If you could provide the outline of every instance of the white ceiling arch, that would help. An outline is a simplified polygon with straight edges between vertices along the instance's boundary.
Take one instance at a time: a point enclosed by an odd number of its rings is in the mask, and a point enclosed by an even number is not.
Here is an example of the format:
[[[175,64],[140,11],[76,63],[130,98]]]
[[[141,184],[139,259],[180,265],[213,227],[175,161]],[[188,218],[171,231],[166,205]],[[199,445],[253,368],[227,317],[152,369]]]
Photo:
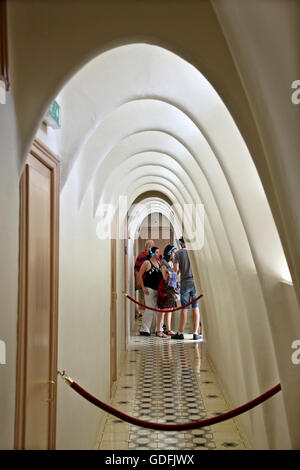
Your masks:
[[[135,166],[121,178],[115,182],[114,190],[109,195],[109,188],[107,192],[105,201],[109,202],[117,206],[117,200],[119,195],[127,195],[136,181],[140,181],[146,173],[148,179],[152,177],[154,182],[156,177],[160,177],[162,182],[165,181],[175,186],[179,195],[183,198],[184,204],[193,204],[194,202],[189,191],[185,187],[181,180],[173,172],[158,164],[157,165],[145,164],[143,165]]]
[[[223,227],[223,216],[224,210],[220,210],[203,174],[200,167],[192,156],[188,151],[178,140],[171,136],[162,132],[154,131],[148,131],[134,134],[124,139],[118,143],[106,157],[102,163],[95,177],[95,202],[98,202],[98,194],[103,194],[103,188],[108,177],[115,174],[112,168],[119,168],[123,163],[130,164],[131,158],[130,150],[133,152],[133,157],[136,153],[151,152],[153,148],[158,152],[165,153],[169,149],[169,157],[173,159],[174,165],[178,164],[187,175],[193,186],[187,186],[190,190],[197,187],[197,194],[195,196],[195,201],[199,202],[199,200],[205,204],[207,217],[212,219],[213,223],[213,232],[221,234],[223,249],[224,253],[224,241],[227,237],[226,231]],[[246,237],[244,237],[243,247],[241,247],[242,234],[244,230],[238,217],[233,218],[232,209],[227,218],[231,219],[230,229],[229,230],[233,246],[240,244],[240,250],[239,259],[243,258],[242,263],[251,265],[253,262]],[[171,166],[167,164],[167,169]]]
[[[145,167],[143,171],[147,171],[147,167],[150,165],[154,168],[159,168],[162,176],[171,172],[175,180],[179,180],[183,187],[188,189],[190,197],[199,202],[199,196],[196,188],[193,182],[186,173],[184,168],[179,165],[176,160],[169,155],[159,152],[148,151],[139,153],[133,155],[112,170],[108,176],[102,188],[102,194],[99,203],[105,200],[109,200],[112,196],[112,186],[113,180],[120,181],[121,176],[122,178],[127,179],[133,169],[141,168]],[[113,190],[117,190],[114,186]]]
[[[137,116],[136,128],[130,131],[162,129],[166,132],[166,123],[170,124],[174,116],[174,108],[181,114],[181,121],[176,120],[176,129],[173,135],[180,139],[185,122],[189,121],[189,127],[199,130],[184,142],[188,149],[192,148],[194,157],[198,159],[207,154],[207,158],[203,163],[202,168],[214,193],[220,188],[218,202],[222,213],[220,202],[226,200],[224,193],[226,185],[237,207],[242,223],[245,227],[249,244],[259,271],[282,277],[288,270],[278,234],[263,190],[252,160],[237,127],[224,104],[214,89],[197,69],[176,55],[160,47],[147,44],[132,44],[115,48],[100,55],[87,64],[69,80],[59,96],[64,110],[64,129],[59,138],[63,157],[62,174],[65,182],[74,161],[80,156],[77,169],[79,173],[78,182],[81,188],[81,198],[85,192],[91,175],[105,154],[126,134],[126,124]],[[165,112],[165,126],[161,126],[158,118],[149,126],[148,116],[156,102],[170,113]],[[111,140],[104,147],[100,129],[110,131]],[[152,102],[147,110],[138,109],[137,102]],[[257,228],[263,223],[268,229],[258,237]],[[123,115],[123,121],[116,122],[115,118],[119,113]],[[125,108],[129,108],[127,117],[121,112]],[[109,129],[109,123],[112,119],[115,125]],[[198,144],[191,142],[198,135]],[[199,147],[199,136],[204,140]],[[226,208],[227,212],[232,205],[231,201]],[[221,173],[223,181],[221,185],[219,179]],[[96,134],[100,139],[93,139]],[[122,129],[120,136],[119,125]],[[249,198],[253,203],[249,205]]]
[[[165,102],[151,99],[139,99],[122,105],[107,116],[96,129],[90,137],[78,158],[78,167],[81,177],[81,199],[102,160],[119,141],[134,133],[151,130],[156,131],[161,131],[173,136],[183,143],[186,148],[191,149],[194,156],[199,162],[201,152],[208,154],[215,160],[205,139],[198,128],[189,117],[178,108]]]
[[[272,363],[273,347],[266,351],[264,343],[270,345],[269,324],[273,313],[272,296],[273,280],[279,281],[288,270],[282,248],[268,203],[251,157],[236,125],[221,99],[201,73],[181,58],[159,47],[146,44],[132,44],[113,49],[102,54],[84,67],[67,83],[58,98],[63,110],[63,129],[57,132],[57,153],[62,156],[62,173],[63,185],[71,184],[74,189],[74,198],[94,203],[91,217],[95,216],[98,203],[109,201],[115,202],[121,192],[126,194],[131,202],[148,191],[159,191],[167,196],[176,204],[182,205],[187,201],[201,201],[206,206],[205,247],[191,255],[194,261],[194,273],[206,281],[206,297],[211,316],[207,318],[207,326],[222,324],[224,312],[228,315],[229,329],[239,355],[228,353],[223,339],[221,353],[228,356],[233,368],[237,365],[246,348],[250,347],[253,335],[265,356],[264,364]],[[276,368],[271,365],[264,374],[256,374],[261,378],[248,384],[245,370],[243,395],[255,393],[257,382],[261,391],[276,375]],[[250,362],[253,369],[260,368],[260,351],[249,348],[256,360]],[[167,215],[170,209],[165,202],[156,201],[155,209]],[[145,160],[141,165],[138,161],[138,155]],[[136,219],[133,223],[136,228],[141,219]],[[152,153],[152,162],[146,158]],[[156,160],[164,153],[159,164]]]
[[[145,175],[140,182],[141,173],[129,171],[125,163],[122,168],[125,172],[117,172],[118,180],[111,189],[125,189],[131,194],[145,191],[150,188],[169,190],[175,203],[183,204],[185,200],[199,200],[203,202],[209,224],[205,232],[206,242],[217,264],[221,263],[234,272],[259,273],[251,295],[246,280],[239,279],[242,295],[246,298],[254,294],[259,298],[258,291],[268,297],[264,273],[271,274],[280,279],[288,269],[275,225],[263,190],[251,157],[235,123],[216,92],[198,70],[176,56],[156,46],[141,44],[120,47],[99,56],[73,77],[59,96],[65,112],[65,127],[60,136],[64,158],[62,171],[65,182],[69,176],[77,184],[80,201],[84,196],[89,186],[94,186],[94,211],[104,195],[103,190],[114,165],[119,166],[122,161],[129,160],[134,154],[146,150],[161,151],[173,158],[182,169],[180,178],[185,187],[185,197],[165,178],[155,179],[151,165],[144,166]],[[194,184],[186,188],[186,174]],[[261,298],[258,310],[264,308],[264,300]],[[138,175],[138,182],[131,179],[134,174]],[[258,228],[263,224],[266,229],[263,233]],[[129,180],[124,184],[117,184],[125,179]],[[113,191],[115,200],[118,192]]]
[[[181,222],[177,215],[164,200],[157,197],[150,197],[142,200],[136,207],[132,206],[131,207],[128,212],[128,233],[130,238],[136,237],[139,229],[146,217],[150,214],[158,212],[164,215],[168,219],[170,226],[174,231],[175,238],[179,238],[181,235]]]
[[[94,191],[94,212],[100,200],[117,198],[119,191],[126,189],[127,194],[132,200],[147,190],[156,190],[166,193],[173,202],[181,205],[190,200],[202,201],[205,206],[208,222],[206,236],[207,256],[212,256],[216,265],[221,264],[227,273],[233,272],[259,274],[252,292],[248,289],[247,276],[239,280],[242,295],[245,299],[251,295],[267,291],[264,273],[271,273],[279,279],[286,265],[285,259],[273,219],[261,184],[251,157],[236,125],[216,92],[198,70],[175,55],[159,47],[143,44],[135,44],[114,49],[100,56],[89,63],[71,79],[58,98],[65,111],[65,124],[59,138],[63,149],[63,177],[68,185],[68,179],[76,182],[80,202],[92,184]],[[169,160],[165,158],[160,162],[161,169],[159,177],[152,162],[134,169],[128,165],[133,157],[146,151],[165,154],[173,160],[178,180],[173,185],[174,175],[170,170]],[[110,197],[108,181],[113,182],[112,166],[121,167],[116,171],[117,181],[112,187]],[[258,310],[264,308],[264,300],[260,297]],[[264,223],[264,233],[258,229]],[[219,276],[218,271],[209,276]],[[193,182],[187,188],[187,181]]]
[[[264,193],[250,156],[247,160],[249,173],[244,169],[246,173],[242,187],[243,197],[237,197],[237,193],[232,191],[232,182],[227,181],[219,163],[207,142],[195,124],[183,113],[179,109],[164,102],[146,99],[127,103],[121,106],[105,119],[90,138],[79,158],[78,169],[80,176],[82,197],[88,185],[105,155],[118,141],[134,132],[141,132],[147,129],[159,129],[178,138],[178,130],[180,134],[180,140],[184,142],[185,146],[190,149],[205,173],[215,191],[220,187],[221,195],[218,200],[224,200],[224,192],[231,194],[237,204],[243,223],[251,224],[248,219],[255,224],[268,223],[271,229],[264,241],[260,239],[259,244],[252,241],[251,248],[263,255],[261,259],[278,259],[279,268],[286,263],[270,210]],[[249,196],[254,201],[248,211],[242,211],[241,205],[246,204],[249,208]],[[243,175],[237,174],[236,169],[231,172],[236,174],[237,185],[241,186],[240,180]],[[245,152],[245,146],[243,142],[239,149],[241,157]],[[274,243],[270,243],[270,236],[272,237]],[[246,160],[241,158],[244,165]],[[273,255],[275,250],[277,256]],[[268,269],[271,269],[270,262]],[[235,137],[236,132],[232,132]],[[251,234],[251,230],[247,232]],[[274,261],[272,265],[274,269]]]
[[[149,175],[136,178],[128,184],[130,190],[127,194],[128,194],[128,208],[132,207],[131,206],[131,200],[136,198],[136,190],[140,190],[139,194],[141,194],[147,190],[153,190],[159,188],[160,192],[165,192],[166,189],[169,198],[171,195],[171,200],[174,201],[174,205],[177,204],[183,208],[185,201],[180,192],[174,183],[173,184],[172,178],[167,179],[167,178],[159,176],[159,175]],[[104,221],[104,225],[109,225],[116,213],[118,209],[118,202],[116,201],[110,204],[111,208]],[[100,205],[97,215],[98,216],[101,214],[105,214],[107,207],[104,206],[103,209]],[[130,196],[133,194],[135,196]]]
[[[181,167],[183,172],[187,175],[192,185],[191,189],[199,184],[199,180],[201,169],[193,157],[180,141],[174,137],[162,131],[153,131],[149,130],[135,133],[119,141],[117,145],[107,154],[101,163],[94,177],[95,197],[95,208],[101,196],[103,185],[107,179],[107,175],[111,173],[115,167],[119,167],[124,162],[129,162],[132,157],[137,154],[160,153],[169,156],[173,161],[171,166],[171,159],[166,168],[177,167]]]
[[[169,134],[177,132],[178,123],[180,123],[180,132],[186,130],[185,137],[189,141],[186,145],[193,149],[193,154],[197,156],[198,167],[202,168],[207,173],[207,168],[206,161],[210,162],[211,167],[209,173],[212,188],[214,188],[214,192],[219,192],[219,204],[224,206],[224,202],[232,197],[230,190],[219,165],[213,155],[209,146],[193,122],[179,110],[172,106],[153,100],[139,100],[138,102],[132,103],[128,103],[117,110],[115,114],[119,115],[121,124],[110,116],[109,124],[106,121],[106,126],[96,129],[99,133],[97,134],[99,145],[92,149],[92,143],[90,142],[91,149],[87,148],[85,152],[88,160],[93,160],[99,166],[99,154],[103,157],[104,149],[108,150],[107,146],[112,145],[109,137],[115,128],[121,129],[122,135],[114,136],[114,140],[118,141],[129,133],[130,129],[124,129],[124,123],[131,129],[136,127],[134,122],[127,117],[128,108],[136,107],[140,113],[132,115],[137,125],[142,121],[145,127],[145,120],[141,120],[141,115],[146,115],[147,127],[149,127],[149,123],[154,127],[159,127],[156,122],[160,120],[161,126],[167,127],[166,121],[168,125],[167,131]],[[234,203],[229,203],[226,208],[232,223],[235,216],[237,225],[239,218]],[[79,165],[79,169],[80,175],[86,173],[87,163],[84,154],[81,158],[82,165]],[[142,104],[146,105],[146,110],[141,108]],[[143,134],[143,127],[138,130]],[[96,170],[90,169],[90,173]],[[173,115],[171,120],[170,111]],[[224,211],[224,207],[222,207],[222,214]],[[226,199],[223,197],[227,193]],[[98,188],[102,187],[97,184]],[[114,114],[114,118],[118,117]],[[198,161],[201,157],[201,162]]]
[[[216,92],[202,74],[193,66],[176,55],[160,47],[147,44],[133,44],[119,47],[110,50],[93,59],[75,74],[64,87],[58,98],[63,107],[64,127],[64,132],[61,137],[61,152],[64,162],[62,170],[62,183],[66,181],[69,171],[89,136],[109,114],[123,104],[138,99],[152,98],[179,104],[178,108],[191,112],[191,103],[196,111],[199,103],[203,112],[207,113],[211,107],[212,97],[216,102],[222,103]],[[190,93],[194,94],[192,104]]]

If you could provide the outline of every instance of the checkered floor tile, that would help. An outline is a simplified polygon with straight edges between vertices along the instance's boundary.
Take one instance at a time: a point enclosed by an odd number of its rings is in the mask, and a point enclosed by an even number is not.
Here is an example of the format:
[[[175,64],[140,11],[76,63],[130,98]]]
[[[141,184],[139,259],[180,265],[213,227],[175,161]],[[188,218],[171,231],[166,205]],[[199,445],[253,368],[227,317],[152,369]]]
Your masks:
[[[143,337],[138,334],[140,319],[136,320],[137,333],[131,339],[125,363],[121,374],[111,403],[114,407],[142,420],[161,423],[172,424],[201,420],[228,411],[228,406],[222,394],[205,353],[205,342],[184,341],[159,338],[155,336]],[[99,449],[121,449],[139,450],[156,449],[162,450],[175,449],[180,450],[245,449],[246,447],[234,420],[203,428],[189,431],[157,431],[129,424],[112,416],[108,415],[99,440]]]

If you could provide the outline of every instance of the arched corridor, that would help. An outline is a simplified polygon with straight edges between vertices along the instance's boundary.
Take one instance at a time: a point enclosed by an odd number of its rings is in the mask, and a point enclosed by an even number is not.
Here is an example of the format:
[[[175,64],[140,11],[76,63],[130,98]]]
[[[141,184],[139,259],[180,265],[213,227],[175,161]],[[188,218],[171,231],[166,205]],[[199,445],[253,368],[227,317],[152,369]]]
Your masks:
[[[66,0],[57,5],[30,0],[8,2],[7,14],[12,86],[5,108],[0,107],[2,153],[0,182],[3,214],[2,249],[6,275],[0,287],[6,314],[1,315],[1,338],[7,347],[8,363],[0,366],[7,404],[0,406],[8,430],[0,445],[4,448],[40,448],[75,449],[106,448],[113,420],[92,407],[57,380],[56,369],[65,369],[92,394],[122,407],[122,401],[130,401],[130,411],[141,415],[148,398],[138,387],[151,381],[153,388],[153,419],[195,419],[184,407],[192,399],[201,416],[235,408],[281,383],[282,392],[231,422],[202,431],[208,435],[207,448],[227,448],[272,449],[299,449],[299,368],[292,355],[300,340],[299,291],[298,161],[299,135],[291,131],[299,120],[298,108],[269,76],[276,66],[278,82],[287,87],[297,78],[295,34],[298,6],[294,0],[269,6],[267,0],[246,3],[213,1],[174,3],[171,22],[167,0],[152,7],[145,2],[135,10],[129,1],[116,8],[106,2],[75,2],[71,13]],[[147,239],[153,239],[162,253],[168,242],[179,248],[178,238],[185,236],[197,293],[202,295],[200,310],[203,339],[200,343],[139,336],[140,319],[135,317],[135,307],[122,293],[139,298],[135,290],[134,264]],[[188,449],[204,437],[191,432],[163,444]],[[61,113],[60,122],[53,127],[44,118],[53,101]],[[126,427],[126,438],[118,445],[135,449],[137,429]],[[162,409],[156,399],[171,385],[173,410],[166,412],[166,396]],[[190,313],[185,337],[193,333]],[[179,314],[173,316],[173,325],[178,329]],[[147,377],[148,362],[152,363],[151,378]],[[51,38],[51,17],[56,35]],[[45,419],[36,426],[34,416]],[[216,409],[213,396],[221,397]],[[37,371],[42,360],[46,371]],[[156,435],[157,449],[162,436]],[[33,398],[38,389],[41,398]],[[179,418],[173,411],[179,406]],[[134,373],[132,381],[125,374]],[[263,59],[270,56],[269,66]],[[188,374],[191,382],[184,384]]]

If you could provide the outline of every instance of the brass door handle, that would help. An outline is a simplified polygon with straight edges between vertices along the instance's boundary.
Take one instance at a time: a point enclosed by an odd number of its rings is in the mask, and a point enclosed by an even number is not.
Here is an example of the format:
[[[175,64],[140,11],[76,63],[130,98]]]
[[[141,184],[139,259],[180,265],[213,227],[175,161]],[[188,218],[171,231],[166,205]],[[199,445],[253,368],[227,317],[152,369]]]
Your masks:
[[[50,398],[49,398],[43,401],[46,403],[49,403],[54,401],[53,391],[53,387],[51,387]],[[49,382],[45,382],[50,385],[55,385],[56,383],[55,381],[51,380],[47,381]]]
[[[117,292],[114,292],[113,290],[112,294],[112,298],[113,300],[117,300]]]

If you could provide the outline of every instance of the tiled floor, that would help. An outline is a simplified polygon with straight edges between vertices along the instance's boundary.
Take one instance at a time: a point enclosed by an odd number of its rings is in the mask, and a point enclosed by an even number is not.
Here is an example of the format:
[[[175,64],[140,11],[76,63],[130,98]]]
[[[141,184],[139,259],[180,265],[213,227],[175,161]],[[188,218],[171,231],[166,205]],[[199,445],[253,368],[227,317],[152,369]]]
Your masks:
[[[172,424],[204,419],[220,414],[229,409],[216,380],[205,354],[205,343],[188,340],[182,341],[152,337],[143,337],[137,334],[131,340],[122,372],[117,384],[114,396],[111,402],[112,406],[128,414],[147,421]],[[118,419],[111,415],[107,415],[102,434],[99,438],[99,449],[106,450],[146,450],[150,449],[165,450],[171,449],[196,450],[221,449],[247,449],[234,420],[230,420],[208,427],[188,431],[164,432],[152,430],[129,424]],[[140,320],[137,320],[137,332]]]

